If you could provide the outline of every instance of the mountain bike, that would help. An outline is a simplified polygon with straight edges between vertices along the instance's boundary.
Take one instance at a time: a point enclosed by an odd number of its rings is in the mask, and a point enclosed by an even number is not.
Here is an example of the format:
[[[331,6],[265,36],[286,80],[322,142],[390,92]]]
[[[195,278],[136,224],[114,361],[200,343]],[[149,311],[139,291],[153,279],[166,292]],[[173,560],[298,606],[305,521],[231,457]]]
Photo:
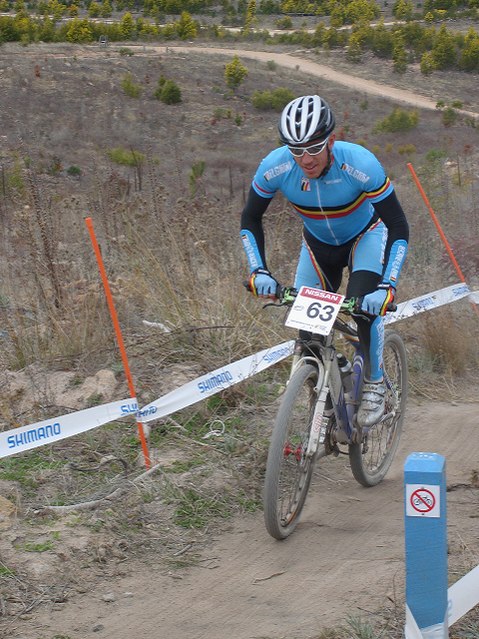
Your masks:
[[[364,358],[353,319],[358,307],[358,301],[313,289],[322,294],[322,300],[302,303],[301,313],[327,318],[330,324],[319,334],[300,331],[300,336],[296,341],[291,371],[275,421],[269,447],[263,493],[264,520],[268,533],[279,541],[289,536],[296,527],[307,496],[315,465],[323,456],[347,454],[354,478],[365,487],[375,486],[385,477],[397,449],[402,429],[407,399],[407,362],[405,345],[398,334],[390,330],[385,330],[383,363],[386,392],[384,417],[371,428],[358,428],[355,417],[360,401],[363,378]],[[265,306],[292,306],[297,300],[297,291],[285,288],[277,295],[279,301]],[[342,298],[332,320],[330,306],[327,295]],[[337,345],[340,336],[346,347],[340,351]],[[351,351],[348,357],[342,350]]]

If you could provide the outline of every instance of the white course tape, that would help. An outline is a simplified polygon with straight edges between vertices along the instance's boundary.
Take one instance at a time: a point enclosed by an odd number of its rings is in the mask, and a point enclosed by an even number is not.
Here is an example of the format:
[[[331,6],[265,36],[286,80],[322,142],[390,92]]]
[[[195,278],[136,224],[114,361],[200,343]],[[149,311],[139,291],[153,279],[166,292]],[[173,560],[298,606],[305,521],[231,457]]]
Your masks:
[[[139,422],[146,423],[161,418],[200,401],[248,378],[262,371],[292,354],[295,341],[290,340],[224,366],[191,381],[173,391],[143,407],[139,412]]]
[[[450,627],[475,606],[479,604],[479,565],[464,576],[448,588],[448,616],[447,625]],[[405,639],[429,639],[430,636],[434,637],[436,635],[427,632],[429,629],[420,630],[409,607],[406,605],[406,614]],[[435,631],[437,635],[438,639],[443,636],[445,624],[439,624]]]
[[[199,377],[138,410],[136,399],[131,398],[94,407],[0,433],[0,458],[5,457],[57,441],[92,429],[125,416],[135,414],[138,421],[144,423],[163,417],[202,400],[262,371],[292,354],[294,347],[294,339],[268,348]],[[421,296],[399,304],[396,312],[385,317],[386,324],[395,322],[452,302],[468,296],[472,302],[479,304],[479,291],[471,292],[466,284],[460,283]]]
[[[454,623],[479,604],[479,566],[477,566],[448,588],[447,594],[448,602],[448,619],[447,624],[450,628]],[[420,630],[408,605],[406,603],[406,625],[404,629],[404,636],[408,639],[427,639],[431,636],[439,639],[443,637],[446,624],[439,624],[435,628],[435,632],[428,634],[429,628]]]
[[[461,282],[457,284],[420,296],[399,304],[396,311],[385,316],[385,324],[392,323],[453,302],[465,297],[470,297],[472,301],[479,301],[479,292],[472,293],[467,285]]]
[[[138,407],[136,399],[130,398],[93,407],[10,430],[0,433],[0,458],[5,457],[64,439],[95,428],[125,416],[137,413]]]
[[[453,624],[466,613],[479,603],[479,565],[448,588],[449,608],[448,619],[449,627]]]
[[[406,603],[406,616],[405,635],[405,639],[423,639],[423,636],[410,609]]]

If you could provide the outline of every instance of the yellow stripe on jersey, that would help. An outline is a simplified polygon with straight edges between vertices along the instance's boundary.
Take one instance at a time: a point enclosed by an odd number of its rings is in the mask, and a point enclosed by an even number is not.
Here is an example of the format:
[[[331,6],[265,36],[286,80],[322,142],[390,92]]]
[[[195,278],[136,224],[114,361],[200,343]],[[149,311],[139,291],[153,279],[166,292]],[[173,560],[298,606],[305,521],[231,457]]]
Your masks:
[[[389,178],[388,177],[380,188],[374,191],[368,192],[362,192],[353,202],[346,204],[341,207],[330,207],[313,209],[308,208],[304,208],[292,202],[292,206],[299,215],[312,219],[328,219],[348,216],[356,210],[369,199],[375,199],[390,188],[390,182]]]

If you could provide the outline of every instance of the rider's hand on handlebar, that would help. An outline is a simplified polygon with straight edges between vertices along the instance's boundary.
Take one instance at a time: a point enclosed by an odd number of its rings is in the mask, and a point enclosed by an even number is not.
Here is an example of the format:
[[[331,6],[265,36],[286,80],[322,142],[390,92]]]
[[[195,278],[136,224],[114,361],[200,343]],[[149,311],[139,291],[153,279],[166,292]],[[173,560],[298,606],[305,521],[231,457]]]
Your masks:
[[[249,285],[248,287],[254,296],[261,297],[276,298],[276,293],[279,285],[268,270],[260,268],[255,270],[251,275],[249,281]]]
[[[379,285],[375,291],[366,295],[362,298],[361,306],[360,310],[371,315],[380,316],[384,316],[388,309],[388,307],[394,300],[396,290],[388,284],[384,283]]]

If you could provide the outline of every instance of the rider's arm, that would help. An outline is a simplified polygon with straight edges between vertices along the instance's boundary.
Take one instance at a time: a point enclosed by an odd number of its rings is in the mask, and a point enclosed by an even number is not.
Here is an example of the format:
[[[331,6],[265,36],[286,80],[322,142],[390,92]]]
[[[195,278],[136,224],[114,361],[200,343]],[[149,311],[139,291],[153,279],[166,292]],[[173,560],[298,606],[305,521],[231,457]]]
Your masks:
[[[241,219],[241,238],[248,261],[250,272],[252,272],[259,268],[267,270],[265,253],[264,236],[262,221],[263,216],[272,198],[265,198],[258,195],[255,190],[251,187],[246,204],[242,212]]]
[[[373,203],[375,209],[388,229],[388,237],[385,255],[385,267],[383,275],[383,283],[388,284],[396,289],[398,277],[406,257],[409,237],[409,228],[407,220],[401,205],[394,191],[381,201]]]

